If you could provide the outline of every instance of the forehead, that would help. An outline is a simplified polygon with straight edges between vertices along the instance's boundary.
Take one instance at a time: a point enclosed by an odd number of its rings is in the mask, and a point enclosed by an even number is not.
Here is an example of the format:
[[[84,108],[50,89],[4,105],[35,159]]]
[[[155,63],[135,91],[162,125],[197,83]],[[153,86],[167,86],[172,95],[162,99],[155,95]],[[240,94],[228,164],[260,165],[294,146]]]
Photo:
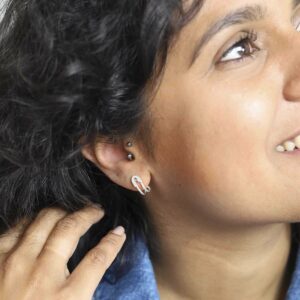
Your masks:
[[[202,0],[202,6],[195,18],[185,27],[188,28],[196,26],[200,24],[205,28],[205,24],[211,23],[218,18],[220,18],[229,12],[236,10],[243,7],[250,6],[257,6],[266,7],[268,11],[274,11],[272,12],[281,11],[284,9],[290,11],[290,9],[300,4],[300,0],[246,0],[225,0],[227,1],[219,0]],[[185,3],[190,6],[195,1],[189,0]]]

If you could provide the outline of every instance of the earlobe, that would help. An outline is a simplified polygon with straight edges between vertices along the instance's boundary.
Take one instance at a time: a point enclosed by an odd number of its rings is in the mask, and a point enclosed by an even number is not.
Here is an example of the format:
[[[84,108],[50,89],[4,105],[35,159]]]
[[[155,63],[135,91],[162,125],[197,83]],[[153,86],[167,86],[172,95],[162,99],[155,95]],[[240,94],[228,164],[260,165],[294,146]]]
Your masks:
[[[123,187],[131,190],[138,191],[142,194],[146,194],[150,189],[148,186],[150,182],[150,173],[145,163],[139,154],[138,155],[139,150],[133,147],[133,142],[128,142],[125,144],[121,142],[117,143],[105,142],[99,142],[93,146],[87,145],[82,148],[82,155],[96,166],[115,183]],[[133,180],[133,178],[140,178],[140,181]]]
[[[149,186],[145,186],[142,180],[139,176],[135,175],[136,176],[132,176],[131,181],[132,185],[136,188],[139,193],[144,196],[151,191],[151,188]]]

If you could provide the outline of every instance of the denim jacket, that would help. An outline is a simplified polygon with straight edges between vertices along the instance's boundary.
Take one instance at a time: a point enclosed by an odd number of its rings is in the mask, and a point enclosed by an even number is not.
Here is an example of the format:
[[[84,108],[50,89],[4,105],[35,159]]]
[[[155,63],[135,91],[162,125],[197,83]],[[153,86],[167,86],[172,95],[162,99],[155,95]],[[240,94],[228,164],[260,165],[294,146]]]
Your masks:
[[[158,300],[160,299],[154,273],[153,266],[151,262],[148,250],[145,243],[141,240],[139,240],[136,245],[137,255],[133,266],[126,275],[122,277],[114,284],[109,283],[106,279],[115,277],[113,267],[107,270],[105,276],[100,283],[95,292],[92,300]],[[285,300],[300,300],[300,249],[298,241],[295,250],[295,263],[289,287]]]

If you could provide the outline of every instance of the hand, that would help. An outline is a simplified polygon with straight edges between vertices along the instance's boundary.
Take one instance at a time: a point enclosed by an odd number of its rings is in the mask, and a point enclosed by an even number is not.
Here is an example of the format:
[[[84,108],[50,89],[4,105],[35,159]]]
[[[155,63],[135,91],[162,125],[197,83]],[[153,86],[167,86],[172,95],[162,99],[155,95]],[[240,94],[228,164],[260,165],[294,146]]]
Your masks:
[[[115,233],[111,231],[100,241],[98,245],[89,251],[71,274],[67,268],[67,263],[74,252],[80,238],[93,224],[98,222],[104,215],[103,210],[89,206],[79,211],[69,214],[58,208],[49,208],[41,210],[34,221],[28,225],[26,219],[0,237],[0,299],[11,300],[41,300],[91,300],[98,285],[106,270],[111,264],[122,247],[126,237],[124,232]]]

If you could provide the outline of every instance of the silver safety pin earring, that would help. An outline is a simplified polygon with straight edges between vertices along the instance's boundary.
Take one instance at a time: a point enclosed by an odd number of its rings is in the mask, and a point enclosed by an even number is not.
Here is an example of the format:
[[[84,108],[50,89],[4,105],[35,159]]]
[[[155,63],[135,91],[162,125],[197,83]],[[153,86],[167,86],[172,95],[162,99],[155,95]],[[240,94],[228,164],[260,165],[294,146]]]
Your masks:
[[[132,176],[131,181],[132,185],[138,190],[140,194],[144,196],[151,191],[151,188],[148,186],[146,187],[143,182],[141,178],[139,176],[135,175],[136,176]]]

